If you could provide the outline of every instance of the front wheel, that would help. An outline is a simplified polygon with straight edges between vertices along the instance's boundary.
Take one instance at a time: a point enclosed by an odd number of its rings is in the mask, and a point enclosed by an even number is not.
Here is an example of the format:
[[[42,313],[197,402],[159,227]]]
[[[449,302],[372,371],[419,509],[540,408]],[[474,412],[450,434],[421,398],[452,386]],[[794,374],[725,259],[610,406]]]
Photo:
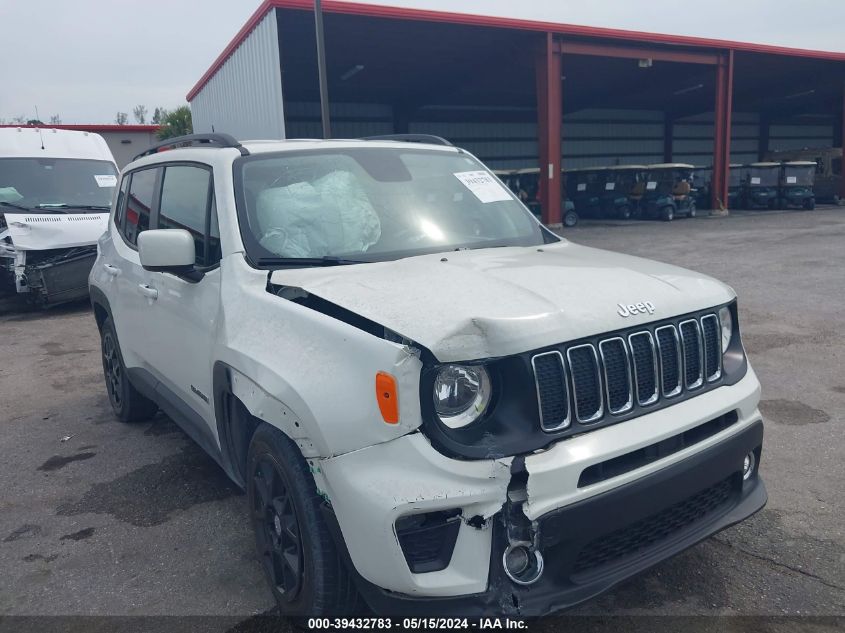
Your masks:
[[[805,201],[803,207],[806,210],[811,210],[815,209],[815,200],[816,199],[812,198]]]
[[[122,422],[130,422],[146,420],[153,416],[158,408],[156,404],[138,392],[128,379],[126,369],[118,343],[116,333],[111,318],[107,318],[103,324],[101,332],[101,355],[104,375],[109,401],[116,416]]]
[[[308,467],[295,444],[280,432],[266,424],[257,429],[250,444],[247,460],[247,491],[258,556],[282,616],[297,618],[333,615],[355,615],[361,611],[360,598],[330,533],[321,509],[322,502]]]
[[[675,218],[675,213],[673,207],[669,206],[665,206],[661,211],[661,217],[663,221],[671,221]]]
[[[696,218],[697,212],[696,207],[693,205],[689,208],[688,217],[692,218]]]
[[[578,214],[574,211],[569,210],[564,214],[563,223],[565,227],[572,227],[576,225],[579,218]]]
[[[618,213],[619,217],[624,220],[629,220],[632,215],[632,211],[630,206],[626,205],[621,207]]]

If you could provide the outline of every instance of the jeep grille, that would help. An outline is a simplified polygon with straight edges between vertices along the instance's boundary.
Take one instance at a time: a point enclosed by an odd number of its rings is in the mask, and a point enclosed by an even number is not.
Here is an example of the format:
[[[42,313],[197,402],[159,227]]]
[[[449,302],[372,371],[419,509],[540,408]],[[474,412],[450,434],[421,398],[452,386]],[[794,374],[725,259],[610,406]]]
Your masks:
[[[705,386],[714,386],[721,377],[721,347],[719,322],[716,314],[707,313],[675,322],[663,322],[581,342],[536,354],[531,359],[537,394],[541,428],[545,431],[554,431],[568,427],[572,421],[582,425],[594,424],[615,416],[630,417],[634,409],[646,408],[663,399],[694,395]]]

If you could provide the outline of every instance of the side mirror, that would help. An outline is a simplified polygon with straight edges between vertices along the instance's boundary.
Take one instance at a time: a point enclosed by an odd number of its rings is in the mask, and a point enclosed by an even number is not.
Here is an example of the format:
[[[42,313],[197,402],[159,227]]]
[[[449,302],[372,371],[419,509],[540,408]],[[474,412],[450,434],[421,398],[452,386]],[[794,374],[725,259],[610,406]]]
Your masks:
[[[141,265],[144,269],[155,272],[169,272],[197,282],[203,275],[195,270],[196,255],[194,237],[185,229],[154,229],[143,231],[139,234],[137,241]]]

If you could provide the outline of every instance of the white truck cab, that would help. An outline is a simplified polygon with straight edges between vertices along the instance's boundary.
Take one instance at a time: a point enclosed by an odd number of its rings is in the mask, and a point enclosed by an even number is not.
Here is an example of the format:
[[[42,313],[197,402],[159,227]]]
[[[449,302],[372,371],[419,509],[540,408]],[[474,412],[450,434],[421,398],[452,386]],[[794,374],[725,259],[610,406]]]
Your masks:
[[[490,171],[469,153],[436,138],[338,140],[243,141],[217,134],[184,137],[151,149],[126,167],[89,283],[101,336],[106,387],[116,417],[125,422],[147,418],[160,408],[178,422],[247,493],[260,561],[283,615],[298,616],[355,614],[363,601],[378,613],[439,615],[500,614],[543,615],[581,602],[761,509],[767,498],[759,472],[763,433],[758,381],[742,350],[735,292],[712,278],[668,265],[577,245],[548,231]]]
[[[31,303],[46,306],[86,297],[88,291],[87,278],[96,256],[96,241],[106,228],[118,173],[112,154],[101,136],[87,132],[35,127],[0,127],[0,296],[25,298]]]

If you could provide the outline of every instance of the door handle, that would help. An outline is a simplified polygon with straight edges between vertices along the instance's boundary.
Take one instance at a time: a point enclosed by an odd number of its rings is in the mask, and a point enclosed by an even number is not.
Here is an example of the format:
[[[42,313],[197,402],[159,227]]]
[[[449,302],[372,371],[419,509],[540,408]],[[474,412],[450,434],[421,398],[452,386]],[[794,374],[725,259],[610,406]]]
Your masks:
[[[153,288],[146,284],[139,284],[139,290],[143,295],[152,300],[156,300],[158,296],[158,289]]]
[[[121,274],[121,270],[113,265],[108,264],[104,264],[103,266],[107,274],[113,277],[117,277]]]

